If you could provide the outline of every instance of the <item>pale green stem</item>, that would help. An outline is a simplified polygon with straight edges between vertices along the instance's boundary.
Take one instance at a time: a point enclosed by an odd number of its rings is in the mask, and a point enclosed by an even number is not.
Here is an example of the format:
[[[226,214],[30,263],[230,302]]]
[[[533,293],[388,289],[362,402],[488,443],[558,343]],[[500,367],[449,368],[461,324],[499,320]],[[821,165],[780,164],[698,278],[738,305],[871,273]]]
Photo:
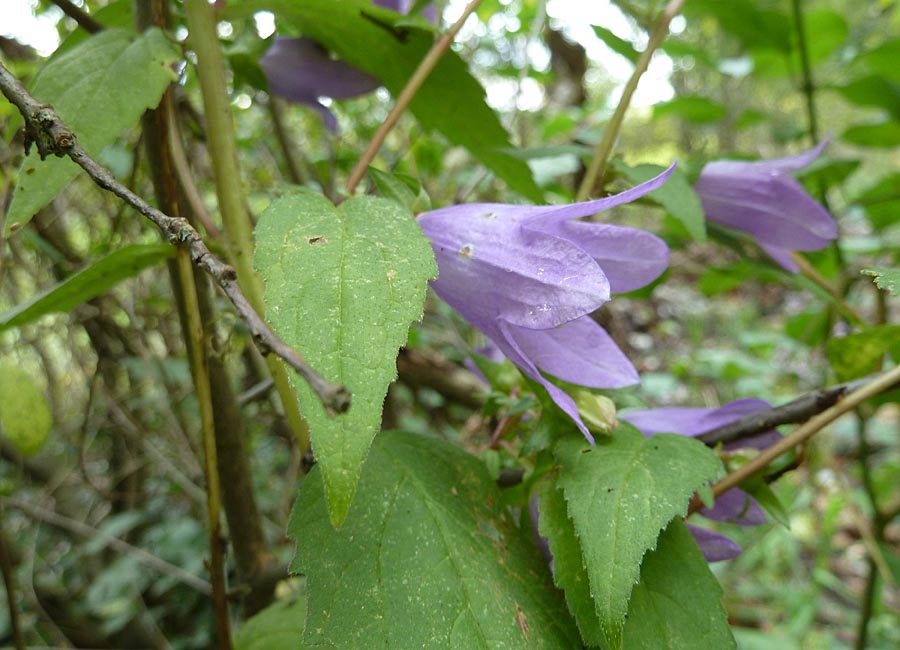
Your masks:
[[[188,44],[198,57],[196,66],[205,112],[207,142],[214,175],[219,208],[224,226],[224,239],[231,264],[235,267],[240,285],[252,307],[260,314],[264,313],[262,280],[252,267],[254,244],[251,219],[246,207],[243,182],[239,166],[223,59],[216,31],[216,22],[212,6],[205,0],[185,0],[184,7],[190,33]],[[308,426],[300,414],[298,404],[285,367],[280,361],[269,356],[267,362],[289,423],[302,453],[309,448]]]
[[[635,65],[635,70],[623,89],[622,95],[613,115],[604,130],[603,135],[595,150],[593,158],[576,195],[576,202],[585,201],[591,196],[598,182],[602,178],[605,167],[612,151],[615,140],[624,120],[625,115],[642,76],[648,68],[653,55],[668,34],[670,21],[682,10],[685,0],[670,0],[650,32],[648,44]]]

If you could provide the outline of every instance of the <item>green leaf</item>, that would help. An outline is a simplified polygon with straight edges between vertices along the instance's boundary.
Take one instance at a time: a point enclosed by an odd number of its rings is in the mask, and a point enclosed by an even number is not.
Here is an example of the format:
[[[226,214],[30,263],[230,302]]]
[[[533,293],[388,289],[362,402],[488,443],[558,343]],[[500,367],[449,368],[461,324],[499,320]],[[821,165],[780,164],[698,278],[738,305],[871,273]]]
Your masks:
[[[51,104],[76,135],[80,144],[91,156],[96,157],[126,129],[135,126],[145,110],[155,107],[166,88],[177,78],[170,66],[180,58],[177,52],[159,29],[151,29],[139,36],[128,30],[110,29],[92,36],[48,63],[36,78],[31,92],[38,100]],[[66,158],[51,157],[41,162],[36,149],[23,162],[6,220],[5,230],[7,235],[14,224],[24,225],[78,175],[79,167]]]
[[[556,481],[552,479],[541,492],[539,506],[539,533],[547,539],[553,558],[553,579],[557,587],[563,590],[569,611],[574,617],[585,643],[590,646],[600,646],[605,642],[591,593],[589,579],[585,566],[582,550],[575,531],[574,525],[568,515],[564,494],[558,487]]]
[[[705,17],[711,20],[711,24],[735,37],[747,48],[772,48],[784,53],[790,49],[792,24],[789,18],[783,12],[761,8],[759,3],[749,0],[730,0],[726,3],[719,0],[692,0],[685,4],[685,14],[689,20],[695,17]]]
[[[389,199],[393,199],[408,208],[411,212],[416,213],[431,210],[431,201],[420,182],[415,178],[405,174],[384,172],[370,165],[368,170],[376,187],[381,195]]]
[[[657,119],[666,116],[677,117],[689,122],[699,124],[716,122],[722,120],[727,114],[726,108],[721,104],[707,98],[699,96],[681,96],[666,102],[659,103],[653,106],[653,118]]]
[[[850,203],[859,205],[864,208],[866,215],[874,230],[879,231],[896,223],[896,216],[900,208],[900,173],[894,172],[883,177],[873,184],[861,190],[850,199]]]
[[[866,376],[880,370],[886,353],[900,342],[900,325],[884,325],[870,328],[864,331],[829,340],[826,349],[826,355],[839,381],[843,382]]]
[[[610,30],[604,27],[596,25],[590,25],[597,37],[605,43],[610,49],[624,57],[633,63],[637,63],[640,54],[630,42],[617,36]]]
[[[298,650],[304,632],[307,609],[306,591],[296,598],[278,601],[248,619],[234,635],[234,650]]]
[[[854,104],[861,106],[873,106],[886,110],[896,119],[900,119],[900,84],[891,81],[879,75],[871,75],[859,78],[842,85],[832,87],[846,99]]]
[[[229,10],[235,15],[243,15],[261,10],[268,10],[338,55],[340,59],[378,78],[394,97],[398,96],[434,43],[434,32],[407,24],[395,25],[399,14],[373,5],[369,0],[332,0],[323,12],[321,0],[253,0],[236,4]],[[412,100],[410,110],[423,127],[439,131],[453,144],[463,146],[514,190],[533,201],[542,201],[542,196],[526,164],[502,150],[510,147],[509,136],[496,115],[485,103],[485,90],[469,72],[463,60],[452,49],[444,55]]]
[[[648,439],[626,422],[621,424],[611,437],[598,440],[596,447],[589,447],[585,441],[570,436],[556,444],[555,455],[563,467],[557,482],[565,494],[569,513],[582,547],[595,605],[607,643],[615,647],[620,643],[630,593],[639,575],[641,560],[645,552],[653,548],[659,533],[673,517],[685,514],[691,497],[700,487],[716,479],[721,470],[721,464],[714,453],[697,440],[673,434],[664,434]]]
[[[809,58],[812,63],[821,62],[837,50],[847,39],[849,35],[849,27],[844,17],[832,9],[822,7],[803,11],[803,16],[806,32],[809,36],[807,45]]]
[[[0,432],[22,453],[29,456],[36,454],[42,447],[46,441],[52,428],[53,421],[49,405],[43,393],[27,372],[15,365],[7,364],[0,367]]]
[[[129,245],[106,256],[70,276],[52,288],[0,314],[0,331],[13,327],[19,327],[50,313],[66,312],[91,299],[107,292],[123,280],[136,275],[143,270],[158,263],[164,259],[174,256],[176,248],[168,244],[150,244],[148,245]]]
[[[853,126],[844,131],[841,138],[847,142],[858,145],[875,148],[892,148],[900,145],[900,124],[895,120],[887,120],[879,123],[865,124]]]
[[[860,54],[855,60],[861,64],[869,70],[876,74],[883,76],[896,82],[900,83],[900,67],[898,67],[897,62],[900,58],[900,38],[894,38],[883,43],[879,46],[867,52]]]
[[[894,296],[900,296],[900,269],[895,269],[883,267],[876,267],[878,268],[864,269],[860,272],[874,277],[874,281],[878,288],[886,291]]]
[[[677,168],[667,181],[659,188],[647,195],[660,204],[674,217],[684,225],[690,235],[694,240],[702,243],[706,241],[706,223],[701,203],[696,193],[683,172]],[[616,168],[634,183],[641,183],[654,177],[665,171],[665,167],[649,164],[643,164],[632,167],[617,162]]]
[[[389,384],[396,376],[395,360],[399,347],[406,342],[409,324],[421,318],[427,280],[438,275],[431,248],[410,212],[393,201],[372,197],[350,198],[336,209],[325,197],[303,189],[273,201],[260,218],[256,229],[257,249],[255,263],[266,282],[267,316],[277,333],[327,379],[345,385],[353,394],[349,412],[331,416],[305,382],[298,382],[297,387],[302,410],[309,423],[313,450],[322,468],[332,521],[338,527],[345,517],[370,443],[380,425],[382,404]]]
[[[657,548],[646,555],[641,567],[640,582],[633,590],[624,632],[623,650],[656,650],[663,647],[669,650],[729,650],[737,647],[728,624],[727,614],[721,602],[722,590],[703,557],[688,529],[682,521],[674,519],[659,538]]]
[[[529,536],[501,514],[499,492],[481,461],[447,442],[413,434],[389,432],[377,436],[361,474],[359,491],[343,527],[336,531],[329,523],[318,465],[302,484],[288,530],[299,546],[291,570],[306,574],[309,608],[304,642],[347,650],[377,648],[579,648],[579,635],[565,609],[562,596],[551,587],[549,572]]]

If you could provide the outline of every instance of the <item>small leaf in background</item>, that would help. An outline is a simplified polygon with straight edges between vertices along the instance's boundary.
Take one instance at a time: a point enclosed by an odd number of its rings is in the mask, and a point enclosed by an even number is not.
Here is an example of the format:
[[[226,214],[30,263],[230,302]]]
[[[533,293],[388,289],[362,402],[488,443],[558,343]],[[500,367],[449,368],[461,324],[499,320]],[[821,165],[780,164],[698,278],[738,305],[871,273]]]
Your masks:
[[[597,37],[605,43],[610,49],[619,54],[634,64],[638,61],[640,54],[630,42],[617,36],[610,30],[604,27],[597,25],[590,25]]]
[[[881,76],[871,75],[862,78],[858,78],[841,85],[832,87],[849,101],[859,106],[872,106],[881,108],[891,113],[894,119],[900,119],[900,84],[891,81]]]
[[[803,11],[806,34],[811,35],[807,43],[808,55],[812,63],[817,63],[822,61],[838,50],[846,41],[849,35],[849,29],[846,19],[839,13],[829,8],[819,7]]]
[[[897,65],[897,61],[900,60],[900,38],[895,38],[885,42],[871,50],[858,55],[855,60],[873,73],[883,76],[896,82],[900,83],[900,66]]]
[[[336,208],[324,196],[304,190],[274,200],[260,217],[256,230],[256,265],[266,282],[267,317],[278,334],[304,357],[314,369],[327,379],[345,385],[353,395],[348,413],[329,415],[306,383],[296,382],[303,414],[309,422],[312,447],[322,471],[332,522],[338,527],[346,516],[368,448],[380,425],[383,399],[396,374],[397,349],[406,342],[409,325],[421,318],[427,281],[438,274],[431,249],[411,213],[394,201],[372,197],[351,198]]]
[[[145,110],[155,107],[166,88],[177,78],[170,66],[180,59],[177,51],[159,29],[150,29],[140,35],[128,30],[108,29],[89,38],[48,63],[36,78],[30,92],[40,101],[50,103],[76,135],[79,143],[89,154],[96,157],[126,129],[135,126]],[[81,169],[67,158],[49,157],[42,162],[35,147],[22,164],[5,224],[7,235],[14,224],[24,225],[39,210],[60,193]]]
[[[657,119],[667,116],[679,118],[691,123],[700,124],[718,122],[726,116],[727,110],[722,104],[701,96],[681,96],[666,102],[657,103],[653,107],[653,118]]]
[[[829,340],[826,347],[826,354],[839,382],[844,382],[863,377],[881,370],[885,354],[900,343],[900,325],[886,325],[873,327],[861,332]]]
[[[307,609],[307,601],[305,591],[295,598],[277,601],[245,621],[234,635],[234,650],[298,650],[304,632]]]
[[[402,25],[395,25],[399,14],[374,5],[368,0],[346,0],[329,3],[329,11],[321,11],[321,0],[244,0],[239,3],[232,2],[225,16],[247,15],[260,10],[271,11],[309,37],[336,54],[341,60],[378,78],[394,97],[398,96],[434,43],[434,31],[413,26],[414,20],[404,19]],[[542,196],[527,165],[503,150],[510,147],[509,136],[496,114],[486,103],[484,87],[470,74],[466,62],[451,49],[442,58],[412,100],[409,109],[424,128],[438,130],[452,143],[463,147],[514,190],[533,201],[540,203]]]
[[[52,415],[47,400],[42,391],[27,372],[15,365],[7,364],[0,367],[0,433],[22,453],[28,456],[36,454],[45,443],[53,425]]]
[[[413,434],[386,432],[377,436],[364,466],[357,494],[343,527],[337,531],[330,525],[318,465],[302,483],[287,531],[297,542],[297,553],[290,569],[306,574],[309,611],[304,642],[349,650],[377,648],[580,648],[580,637],[565,608],[562,595],[550,586],[550,574],[529,536],[500,513],[500,493],[479,459],[442,440]]]
[[[894,296],[900,296],[900,269],[895,269],[883,267],[876,267],[878,268],[863,269],[862,273],[873,276],[875,283],[879,289],[884,290]]]
[[[413,177],[402,173],[388,173],[369,166],[369,172],[379,193],[386,198],[394,200],[408,208],[412,213],[417,214],[431,209],[431,202],[430,198],[419,181]]]
[[[46,314],[70,311],[81,304],[107,292],[123,280],[135,276],[143,270],[175,255],[176,250],[174,246],[167,244],[157,244],[139,245],[128,245],[104,257],[72,275],[45,292],[0,314],[0,331],[13,327],[18,327],[34,321]]]
[[[701,243],[706,241],[706,223],[701,203],[696,193],[683,172],[677,168],[664,185],[647,195],[660,204],[675,218],[684,225],[691,237],[696,241]],[[644,182],[660,174],[665,168],[659,165],[643,164],[632,167],[617,160],[614,164],[617,170],[635,184]]]
[[[728,616],[721,602],[723,591],[684,523],[675,518],[659,537],[657,547],[645,555],[640,571],[640,581],[633,589],[623,636],[623,650],[654,650],[658,648],[669,650],[729,650],[737,647],[728,623]]]
[[[900,124],[895,120],[887,120],[880,123],[862,124],[848,128],[841,134],[841,139],[852,144],[874,148],[893,148],[900,145]]]
[[[620,642],[631,590],[638,578],[642,556],[655,546],[659,532],[676,516],[685,514],[691,497],[699,488],[716,479],[722,470],[716,454],[697,440],[673,434],[660,434],[649,439],[623,421],[612,436],[598,440],[595,447],[571,437],[562,440],[556,445],[555,454],[562,467],[557,482],[565,495],[569,514],[582,547],[595,605],[607,643],[616,647]]]

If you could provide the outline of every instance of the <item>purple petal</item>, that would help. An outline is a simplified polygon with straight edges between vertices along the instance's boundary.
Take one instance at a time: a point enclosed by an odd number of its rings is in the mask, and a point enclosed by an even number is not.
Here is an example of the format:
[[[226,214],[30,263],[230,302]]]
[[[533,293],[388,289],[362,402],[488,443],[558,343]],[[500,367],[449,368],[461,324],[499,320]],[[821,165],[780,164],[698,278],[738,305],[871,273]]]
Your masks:
[[[602,270],[592,257],[567,240],[547,235],[535,236],[519,228],[520,213],[528,207],[485,204],[470,204],[445,208],[425,213],[418,221],[424,232],[431,240],[439,270],[439,278],[431,284],[436,292],[468,321],[483,331],[498,317],[516,325],[539,329],[551,328],[595,310],[609,300],[609,284]]]
[[[734,488],[717,497],[712,509],[705,508],[700,510],[700,514],[712,520],[734,523],[744,526],[754,526],[766,523],[767,518],[759,503],[744,491]]]
[[[569,395],[542,376],[536,367],[518,345],[510,331],[510,324],[498,320],[496,328],[492,328],[494,332],[484,331],[487,335],[491,337],[508,359],[520,369],[524,374],[542,385],[556,404],[575,422],[579,429],[592,445],[596,443],[593,437],[581,419],[575,402]]]
[[[751,414],[772,408],[769,403],[760,399],[749,398],[734,401],[717,408],[685,408],[679,407],[633,410],[620,414],[621,418],[629,422],[648,437],[660,433],[673,433],[689,436],[696,436],[734,421]]]
[[[659,238],[645,231],[616,225],[584,222],[566,222],[557,226],[560,235],[576,244],[594,258],[600,265],[610,284],[611,293],[622,293],[638,289],[650,283],[660,276],[668,266],[669,250],[666,244]]]
[[[589,316],[584,316],[556,328],[545,330],[532,330],[511,325],[507,330],[525,356],[538,368],[565,381],[594,388],[615,388],[639,383],[639,375],[631,363],[601,326]]]
[[[615,195],[590,201],[562,206],[530,206],[526,209],[521,209],[522,216],[525,228],[546,232],[549,227],[554,226],[562,222],[577,218],[584,217],[631,202],[662,186],[674,171],[677,163],[673,163],[669,168],[657,176],[634,187]]]
[[[732,559],[741,553],[741,548],[731,539],[715,532],[706,529],[689,525],[687,526],[708,563]]]
[[[404,15],[408,14],[415,4],[415,0],[372,0],[373,3],[382,7],[395,11]],[[436,6],[432,2],[421,10],[421,15],[428,21],[436,24],[437,20]]]
[[[760,242],[788,250],[818,250],[828,245],[837,235],[837,226],[830,213],[808,195],[794,179],[779,172],[767,174],[745,172],[738,174],[723,168],[723,163],[710,163],[704,169],[695,186],[707,218],[720,224],[750,233]],[[735,163],[728,163],[728,167],[733,167]]]
[[[805,152],[793,156],[789,156],[780,158],[746,163],[754,166],[754,168],[766,172],[777,171],[788,172],[797,171],[809,165],[814,162],[830,142],[830,137],[813,148]]]
[[[761,249],[767,254],[779,265],[786,270],[793,273],[799,273],[799,268],[791,255],[791,251],[760,242],[757,242]]]
[[[323,96],[338,99],[355,97],[372,91],[381,84],[377,79],[343,62],[331,59],[323,48],[312,39],[278,37],[259,62],[268,80],[270,92],[285,99],[312,107],[322,115],[331,131],[336,129],[336,120],[329,110],[317,100]]]

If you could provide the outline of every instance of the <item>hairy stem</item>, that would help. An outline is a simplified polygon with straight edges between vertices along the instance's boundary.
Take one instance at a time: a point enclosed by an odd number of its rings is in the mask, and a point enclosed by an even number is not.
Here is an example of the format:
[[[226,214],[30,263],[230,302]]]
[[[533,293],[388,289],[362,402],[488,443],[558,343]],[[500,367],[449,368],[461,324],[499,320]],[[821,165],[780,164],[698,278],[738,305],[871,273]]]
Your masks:
[[[648,68],[653,55],[668,34],[670,21],[682,10],[685,0],[670,0],[652,28],[647,46],[636,63],[634,72],[623,88],[622,96],[609,122],[604,130],[603,135],[595,150],[594,155],[583,179],[576,196],[576,201],[581,202],[589,198],[603,175],[606,163],[610,156],[616,138],[624,120],[625,115],[642,76]]]

